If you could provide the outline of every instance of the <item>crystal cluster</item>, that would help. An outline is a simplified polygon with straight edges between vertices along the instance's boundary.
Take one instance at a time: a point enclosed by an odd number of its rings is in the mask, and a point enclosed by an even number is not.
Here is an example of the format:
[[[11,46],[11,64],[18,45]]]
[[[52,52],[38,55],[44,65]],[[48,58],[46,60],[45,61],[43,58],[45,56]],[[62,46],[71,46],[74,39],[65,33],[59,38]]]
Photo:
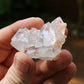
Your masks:
[[[19,29],[11,40],[11,45],[16,49],[19,51],[26,53],[29,57],[36,59],[48,60],[52,60],[57,58],[55,57],[60,54],[62,46],[64,43],[66,38],[65,33],[65,29],[67,25],[68,24],[64,23],[60,17],[57,18],[53,21],[51,23],[49,22],[43,25],[44,26],[40,29],[42,30],[39,30],[35,28],[31,28],[30,30],[27,28],[23,28]]]

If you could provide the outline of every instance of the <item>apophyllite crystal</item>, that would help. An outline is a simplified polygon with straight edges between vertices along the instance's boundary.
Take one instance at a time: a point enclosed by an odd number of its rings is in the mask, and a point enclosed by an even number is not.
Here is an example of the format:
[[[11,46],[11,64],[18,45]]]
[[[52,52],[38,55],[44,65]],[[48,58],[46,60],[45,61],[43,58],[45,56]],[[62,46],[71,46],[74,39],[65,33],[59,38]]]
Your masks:
[[[64,43],[66,38],[65,33],[65,29],[67,25],[68,24],[64,23],[60,17],[57,18],[53,21],[51,23],[49,22],[43,25],[44,26],[40,29],[42,30],[35,29],[37,28],[31,28],[29,31],[29,29],[24,27],[24,28],[19,29],[11,40],[11,45],[16,49],[19,51],[26,53],[29,57],[36,59],[51,60],[56,59],[56,57],[60,54],[62,46]]]

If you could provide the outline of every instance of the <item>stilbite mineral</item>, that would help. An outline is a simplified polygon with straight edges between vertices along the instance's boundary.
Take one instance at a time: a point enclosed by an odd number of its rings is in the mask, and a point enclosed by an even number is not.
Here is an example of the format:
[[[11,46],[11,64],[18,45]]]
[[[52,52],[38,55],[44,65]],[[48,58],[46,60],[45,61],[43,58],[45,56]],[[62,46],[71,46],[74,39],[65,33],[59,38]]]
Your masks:
[[[57,55],[59,55],[61,51],[62,46],[65,42],[66,37],[65,34],[65,29],[67,25],[68,24],[64,23],[60,17],[57,18],[53,21],[51,23],[49,22],[43,25],[44,26],[40,29],[42,30],[39,30],[35,28],[31,28],[30,30],[26,28],[25,27],[18,30],[11,40],[11,45],[16,49],[19,51],[26,53],[29,57],[36,59],[48,60],[52,60],[56,59]]]

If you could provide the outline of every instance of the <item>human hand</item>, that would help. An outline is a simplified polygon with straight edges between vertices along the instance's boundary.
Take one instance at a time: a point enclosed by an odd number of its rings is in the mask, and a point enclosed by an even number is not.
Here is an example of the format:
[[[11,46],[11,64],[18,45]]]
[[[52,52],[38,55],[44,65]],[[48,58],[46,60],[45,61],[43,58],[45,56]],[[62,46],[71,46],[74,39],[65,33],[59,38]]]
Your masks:
[[[74,63],[72,63],[72,56],[69,51],[65,50],[62,50],[62,52],[59,57],[56,61],[48,61],[40,60],[36,62],[35,62],[30,58],[28,56],[21,52],[19,52],[13,48],[10,44],[11,39],[15,33],[16,33],[19,28],[26,27],[28,28],[35,27],[39,29],[41,28],[44,23],[40,18],[29,18],[27,19],[22,20],[15,22],[15,23],[0,30],[0,81],[1,79],[0,84],[30,84],[31,81],[31,84],[66,84],[73,76],[76,71],[76,68]],[[67,34],[67,29],[66,32]]]

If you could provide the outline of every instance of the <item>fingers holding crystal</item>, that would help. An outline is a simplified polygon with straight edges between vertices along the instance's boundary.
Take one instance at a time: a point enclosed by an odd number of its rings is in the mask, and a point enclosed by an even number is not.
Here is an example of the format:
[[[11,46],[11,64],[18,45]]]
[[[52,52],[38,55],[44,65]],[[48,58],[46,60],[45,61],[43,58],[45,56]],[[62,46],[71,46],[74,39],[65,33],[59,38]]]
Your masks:
[[[63,69],[68,65],[70,64],[72,60],[72,56],[69,51],[65,50],[62,50],[62,51],[59,56],[57,60],[51,61],[46,61],[40,62],[42,63],[38,66],[37,64],[37,67],[39,67],[39,71],[43,73],[44,74],[51,74],[49,73],[53,74],[54,72],[55,70],[55,72],[59,71]]]
[[[65,50],[62,50],[62,52],[57,60],[51,61],[42,61],[42,60],[37,62],[36,68],[37,70],[36,69],[36,74],[34,78],[36,80],[38,78],[39,78],[38,82],[42,81],[39,79],[45,80],[47,78],[52,76],[58,72],[61,71],[67,67],[72,61],[72,56],[69,51]],[[34,82],[36,82],[35,80]]]
[[[49,79],[45,80],[46,81],[42,84],[67,84],[71,78],[72,78],[76,71],[76,67],[74,63],[69,64],[64,70],[63,70],[57,73],[53,76],[52,75]],[[60,82],[60,80],[61,80],[61,81]]]
[[[32,26],[32,28],[30,30],[26,28],[23,28],[19,30],[18,31],[14,36],[12,39],[11,44],[13,47],[20,51],[25,53],[30,57],[36,59],[43,59],[40,61],[39,60],[36,64],[36,73],[32,84],[41,84],[41,82],[47,78],[52,76],[58,72],[61,71],[67,67],[72,61],[72,56],[68,51],[64,50],[61,52],[62,45],[63,45],[67,36],[66,36],[68,31],[67,30],[66,28],[67,24],[63,22],[61,18],[59,17],[50,23],[49,22],[43,25],[42,29],[40,30],[36,30],[40,28],[34,29],[36,28]],[[62,52],[61,53],[61,54],[58,53]],[[46,60],[44,61],[41,61],[44,60]],[[48,60],[47,62],[46,59],[47,60]]]

